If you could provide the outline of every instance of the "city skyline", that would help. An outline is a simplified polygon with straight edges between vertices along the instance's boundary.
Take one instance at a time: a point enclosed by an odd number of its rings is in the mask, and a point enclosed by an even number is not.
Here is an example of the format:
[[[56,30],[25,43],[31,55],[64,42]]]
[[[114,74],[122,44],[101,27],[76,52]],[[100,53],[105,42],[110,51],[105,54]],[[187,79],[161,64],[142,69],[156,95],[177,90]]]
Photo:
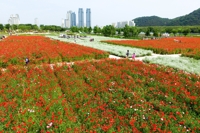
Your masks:
[[[142,0],[138,1],[134,0],[127,0],[123,1],[117,0],[112,0],[108,1],[104,0],[98,1],[91,0],[83,1],[76,0],[72,1],[64,0],[49,0],[48,2],[36,0],[29,0],[31,1],[23,0],[19,0],[15,1],[11,0],[5,0],[7,1],[1,2],[0,23],[7,24],[9,18],[11,14],[19,14],[20,18],[20,23],[24,24],[33,23],[34,18],[38,18],[40,20],[40,24],[49,25],[56,25],[61,26],[60,22],[63,17],[64,19],[68,10],[75,11],[80,7],[84,9],[88,8],[88,7],[92,9],[92,15],[91,13],[92,23],[92,27],[97,25],[102,26],[108,25],[114,23],[112,22],[129,21],[138,17],[149,16],[153,16],[155,15],[164,18],[168,18],[170,19],[186,15],[199,8],[200,2],[199,0],[186,1],[184,0],[170,0],[166,1],[154,0],[148,1],[150,0]]]
[[[76,13],[70,10],[71,11],[67,11],[66,18],[67,19],[62,18],[61,25],[61,27],[65,28],[69,28],[74,26],[81,27],[89,27],[87,28],[91,27],[91,9],[89,8],[86,9],[86,16],[84,16],[84,9],[82,8],[78,8],[78,23],[76,23]],[[85,18],[87,19],[84,19]]]

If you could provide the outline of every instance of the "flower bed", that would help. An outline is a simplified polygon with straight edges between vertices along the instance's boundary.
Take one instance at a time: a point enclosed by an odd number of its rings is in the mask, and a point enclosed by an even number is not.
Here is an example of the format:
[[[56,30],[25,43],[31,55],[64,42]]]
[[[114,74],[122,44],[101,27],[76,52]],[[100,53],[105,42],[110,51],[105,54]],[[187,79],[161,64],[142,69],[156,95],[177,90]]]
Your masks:
[[[58,62],[82,60],[89,59],[97,59],[104,58],[108,57],[108,53],[102,51],[87,47],[71,43],[66,43],[56,40],[51,40],[47,38],[40,36],[11,36],[7,38],[0,42],[0,67],[5,67],[11,64],[14,65],[25,65],[24,61],[27,56],[30,60],[30,64],[52,63]]]
[[[149,57],[145,57],[143,61],[147,63],[162,64],[160,65],[168,66],[181,70],[191,73],[200,74],[200,60],[192,59],[194,58],[184,57],[176,57],[166,56],[162,56],[160,57],[154,57],[156,58]]]
[[[13,132],[11,131],[26,132],[32,131],[39,132],[111,132],[196,132],[200,130],[200,97],[200,76],[189,74],[166,67],[155,65],[144,64],[140,62],[123,59],[124,60],[110,60],[76,63],[70,67],[66,65],[59,67],[54,67],[54,70],[47,66],[36,68],[29,67],[28,69],[17,67],[8,67],[6,71],[1,73],[0,84],[1,87],[0,92],[0,118],[1,122],[0,127],[0,131]]]
[[[161,54],[182,54],[185,56],[193,57],[197,59],[200,59],[200,38],[196,38],[192,37],[191,38],[187,37],[178,37],[176,38],[165,38],[157,40],[143,40],[139,41],[131,40],[113,40],[103,41],[101,42],[106,42],[112,44],[135,47],[142,48],[150,50],[152,50],[156,53]]]
[[[137,58],[138,57],[147,55],[151,55],[153,52],[150,50],[146,50],[139,48],[128,47],[113,45],[105,43],[100,42],[101,40],[116,39],[116,38],[101,37],[95,36],[90,37],[95,39],[93,40],[95,41],[89,42],[90,38],[82,38],[84,39],[77,38],[76,41],[77,44],[82,45],[89,47],[90,47],[101,50],[108,52],[111,54],[122,57],[126,57],[126,53],[128,49],[131,54],[129,56],[130,58],[133,53],[136,53]],[[74,38],[67,39],[65,38],[60,38],[56,36],[46,36],[54,39],[56,39],[67,42],[74,42]]]

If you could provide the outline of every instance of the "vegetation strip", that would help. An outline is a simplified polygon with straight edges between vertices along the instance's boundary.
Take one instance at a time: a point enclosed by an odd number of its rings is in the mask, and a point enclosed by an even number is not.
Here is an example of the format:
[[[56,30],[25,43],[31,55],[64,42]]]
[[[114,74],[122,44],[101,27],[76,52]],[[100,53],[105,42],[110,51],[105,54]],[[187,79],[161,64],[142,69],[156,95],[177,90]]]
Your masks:
[[[106,58],[110,55],[109,54],[103,51],[83,46],[78,45],[73,43],[65,43],[58,40],[51,40],[48,38],[40,36],[11,36],[7,38],[0,42],[0,67],[4,67],[4,68],[10,65],[24,65],[25,63],[25,58],[28,57],[30,61],[29,65],[30,64],[38,64],[47,63],[66,62],[89,59],[97,59]]]
[[[160,54],[181,54],[184,56],[192,57],[196,59],[200,59],[200,38],[190,37],[178,37],[176,38],[164,38],[156,40],[143,40],[139,41],[131,40],[113,40],[103,41],[101,42],[106,42],[110,44],[121,45],[125,46],[142,48],[146,49],[151,50],[155,53]]]
[[[13,132],[13,130],[21,132],[27,132],[31,131],[42,132],[50,131],[59,132],[88,132],[90,131],[99,132],[173,132],[179,131],[180,132],[197,132],[200,128],[200,119],[199,115],[200,107],[199,91],[200,87],[199,76],[193,74],[189,74],[166,67],[162,67],[158,65],[143,64],[142,62],[126,60],[109,60],[84,62],[76,63],[73,65],[54,66],[53,70],[48,66],[41,66],[37,68],[29,66],[27,70],[19,66],[8,67],[6,71],[0,74],[0,95],[1,93],[0,102],[1,107],[0,116],[1,123],[0,128],[1,131]]]

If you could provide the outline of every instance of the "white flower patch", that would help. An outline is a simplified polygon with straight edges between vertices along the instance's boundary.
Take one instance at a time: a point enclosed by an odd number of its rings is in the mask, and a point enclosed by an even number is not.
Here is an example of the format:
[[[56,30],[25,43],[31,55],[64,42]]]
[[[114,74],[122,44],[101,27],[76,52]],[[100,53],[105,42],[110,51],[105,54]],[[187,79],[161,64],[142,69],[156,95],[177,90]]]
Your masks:
[[[32,109],[27,109],[29,110],[27,111],[32,113],[36,111]]]

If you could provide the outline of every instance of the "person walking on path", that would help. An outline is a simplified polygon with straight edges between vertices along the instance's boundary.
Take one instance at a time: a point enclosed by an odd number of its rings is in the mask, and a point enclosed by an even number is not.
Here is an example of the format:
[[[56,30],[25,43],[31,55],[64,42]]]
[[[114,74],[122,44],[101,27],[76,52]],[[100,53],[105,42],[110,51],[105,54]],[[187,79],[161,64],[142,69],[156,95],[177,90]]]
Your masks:
[[[129,56],[129,50],[127,50],[126,54],[126,58],[130,57]]]
[[[136,54],[134,53],[133,52],[132,59],[133,60],[135,61]]]

